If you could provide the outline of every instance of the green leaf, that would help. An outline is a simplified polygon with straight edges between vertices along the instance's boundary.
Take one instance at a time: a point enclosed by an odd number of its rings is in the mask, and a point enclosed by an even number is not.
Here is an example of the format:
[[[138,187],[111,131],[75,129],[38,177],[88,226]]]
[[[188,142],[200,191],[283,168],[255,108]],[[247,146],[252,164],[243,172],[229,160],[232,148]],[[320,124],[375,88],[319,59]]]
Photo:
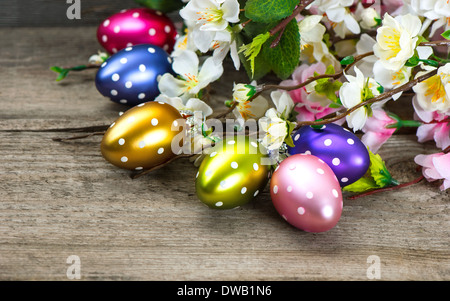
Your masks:
[[[292,133],[295,129],[296,127],[296,123],[288,121],[286,123],[288,133],[284,141],[287,145],[291,147],[295,147],[292,137]]]
[[[343,85],[341,82],[332,80],[333,79],[322,79],[317,81],[318,82],[316,86],[315,87],[315,91],[320,95],[324,95],[334,103],[336,103],[338,98],[337,99],[336,92],[340,90],[341,86]]]
[[[340,62],[341,65],[348,65],[352,64],[355,60],[356,59],[352,56],[346,56],[348,57],[344,57]]]
[[[243,53],[239,53],[240,60],[245,69],[247,74],[250,79],[259,80],[271,71],[270,66],[265,62],[264,58],[260,55],[255,58],[254,63],[254,70],[252,70],[250,62],[245,56]],[[236,40],[238,49],[243,45],[244,45],[243,39],[243,35],[239,34],[240,35],[236,35]]]
[[[135,0],[136,3],[142,6],[159,11],[163,12],[164,13],[172,12],[178,10],[184,6],[184,3],[180,0]]]
[[[266,61],[277,76],[283,80],[289,78],[299,64],[300,56],[300,36],[296,20],[294,19],[287,25],[278,45],[274,48],[270,47],[277,35],[276,35],[270,39],[263,45],[262,54]]]
[[[247,0],[245,7],[245,16],[255,22],[267,23],[281,20],[292,14],[292,13],[295,8],[300,2],[297,0]]]
[[[271,33],[267,32],[263,34],[260,34],[253,39],[251,43],[246,45],[242,45],[239,50],[239,53],[243,53],[247,59],[250,63],[250,67],[253,78],[255,71],[255,60],[261,51],[263,44],[270,38],[270,34]]]
[[[428,65],[435,67],[439,67],[439,62],[433,60],[425,59],[423,60],[421,60],[419,61],[423,62]]]
[[[56,66],[54,66],[49,69],[57,73],[61,73],[63,69],[63,68]]]
[[[360,193],[379,188],[376,183],[372,178],[364,177],[362,178],[361,178],[357,181],[351,184],[344,187],[343,188],[344,191],[359,193]]]
[[[450,40],[450,30],[449,30],[445,31],[445,32],[441,34],[441,36],[448,40]]]
[[[415,55],[408,60],[405,64],[406,67],[413,67],[417,66],[420,62],[420,59],[416,53]]]
[[[66,69],[63,69],[59,74],[59,75],[56,80],[56,81],[60,81],[64,79],[66,77],[70,70]]]
[[[370,160],[370,165],[369,169],[371,176],[374,180],[379,188],[383,188],[397,183],[392,177],[390,173],[387,169],[385,163],[379,154],[374,154],[370,151],[369,150]]]

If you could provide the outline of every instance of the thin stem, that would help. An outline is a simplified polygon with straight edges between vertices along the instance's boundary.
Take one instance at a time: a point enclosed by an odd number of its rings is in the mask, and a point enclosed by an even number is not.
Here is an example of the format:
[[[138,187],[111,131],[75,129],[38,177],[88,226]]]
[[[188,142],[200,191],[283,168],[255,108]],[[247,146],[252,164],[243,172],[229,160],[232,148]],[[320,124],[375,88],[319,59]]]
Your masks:
[[[177,160],[181,158],[189,158],[193,156],[195,156],[195,154],[190,154],[186,155],[179,155],[174,157],[166,162],[156,166],[150,169],[145,170],[137,174],[131,176],[132,179],[136,179],[145,175],[151,172],[159,169],[167,165],[172,162]]]
[[[63,142],[67,141],[83,139],[88,138],[94,136],[98,136],[103,135],[107,132],[95,132],[85,135],[75,136],[67,138],[52,138],[53,141],[59,142]]]
[[[425,179],[425,178],[422,174],[421,176],[407,183],[402,184],[400,185],[383,188],[379,189],[373,190],[363,193],[349,197],[348,199],[353,200],[357,199],[358,198],[371,195],[382,192],[391,191],[407,187],[418,183]]]

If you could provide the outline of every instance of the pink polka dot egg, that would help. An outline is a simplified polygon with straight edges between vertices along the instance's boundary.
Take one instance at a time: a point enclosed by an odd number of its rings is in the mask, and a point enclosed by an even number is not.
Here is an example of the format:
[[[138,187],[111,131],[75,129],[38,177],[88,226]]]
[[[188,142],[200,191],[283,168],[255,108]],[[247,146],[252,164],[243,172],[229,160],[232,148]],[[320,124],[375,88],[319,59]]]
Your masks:
[[[271,198],[274,206],[278,212],[288,223],[297,228],[309,232],[324,232],[333,228],[338,222],[341,216],[343,205],[342,194],[340,184],[332,170],[325,162],[316,156],[304,154],[297,154],[289,157],[281,162],[271,177],[270,188]]]
[[[145,8],[136,8],[121,11],[105,19],[99,26],[97,30],[97,38],[102,47],[111,54],[113,54],[128,47],[143,44],[149,44],[157,46],[165,50],[166,52],[171,53],[175,44],[177,32],[173,22],[161,12]]]

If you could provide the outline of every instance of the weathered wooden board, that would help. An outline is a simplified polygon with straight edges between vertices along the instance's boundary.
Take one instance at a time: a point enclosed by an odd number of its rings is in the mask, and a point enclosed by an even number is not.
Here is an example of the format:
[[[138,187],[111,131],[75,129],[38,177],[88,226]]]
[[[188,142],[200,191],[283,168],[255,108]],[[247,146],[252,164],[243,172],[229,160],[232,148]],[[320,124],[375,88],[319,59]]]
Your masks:
[[[0,47],[0,280],[66,280],[68,255],[78,255],[81,260],[81,275],[83,280],[367,280],[368,256],[377,255],[381,262],[381,280],[450,280],[450,192],[439,192],[438,183],[422,183],[403,189],[352,200],[345,199],[343,215],[338,225],[329,232],[317,234],[302,232],[289,225],[276,213],[267,190],[251,203],[238,209],[229,211],[214,211],[201,204],[196,197],[194,183],[196,168],[186,159],[174,162],[162,169],[132,181],[129,172],[115,168],[102,158],[99,148],[100,136],[64,143],[53,142],[52,137],[68,137],[73,135],[72,129],[108,125],[127,108],[113,103],[99,95],[93,83],[95,71],[74,73],[61,83],[54,82],[55,74],[49,71],[51,65],[74,65],[82,63],[100,48],[95,39],[95,27],[79,28],[30,28],[0,29],[0,43],[9,47]],[[416,154],[436,152],[432,144],[417,144],[415,135],[396,135],[380,151],[394,177],[403,183],[418,177],[413,159]],[[213,104],[217,106],[230,97],[233,81],[245,81],[245,75],[230,70],[226,77],[214,87]]]

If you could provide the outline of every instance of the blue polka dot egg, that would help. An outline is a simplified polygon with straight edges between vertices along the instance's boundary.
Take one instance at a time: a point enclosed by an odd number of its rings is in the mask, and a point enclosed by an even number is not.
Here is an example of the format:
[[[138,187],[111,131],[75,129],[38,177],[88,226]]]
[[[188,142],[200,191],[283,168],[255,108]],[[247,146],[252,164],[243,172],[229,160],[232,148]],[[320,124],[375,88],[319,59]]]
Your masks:
[[[117,103],[133,106],[146,102],[154,100],[160,93],[158,87],[158,81],[159,77],[166,73],[173,73],[172,66],[172,61],[170,57],[162,48],[148,44],[142,44],[123,49],[112,56],[103,63],[97,73],[95,81],[98,91],[104,96]]]
[[[309,126],[301,127],[298,131],[293,134],[294,147],[290,147],[288,151],[290,155],[299,154],[307,154],[314,155],[328,164],[335,174],[342,188],[351,184],[364,176],[368,169],[370,164],[370,158],[369,153],[366,147],[356,135],[342,127],[335,124],[328,124],[317,128]]]

